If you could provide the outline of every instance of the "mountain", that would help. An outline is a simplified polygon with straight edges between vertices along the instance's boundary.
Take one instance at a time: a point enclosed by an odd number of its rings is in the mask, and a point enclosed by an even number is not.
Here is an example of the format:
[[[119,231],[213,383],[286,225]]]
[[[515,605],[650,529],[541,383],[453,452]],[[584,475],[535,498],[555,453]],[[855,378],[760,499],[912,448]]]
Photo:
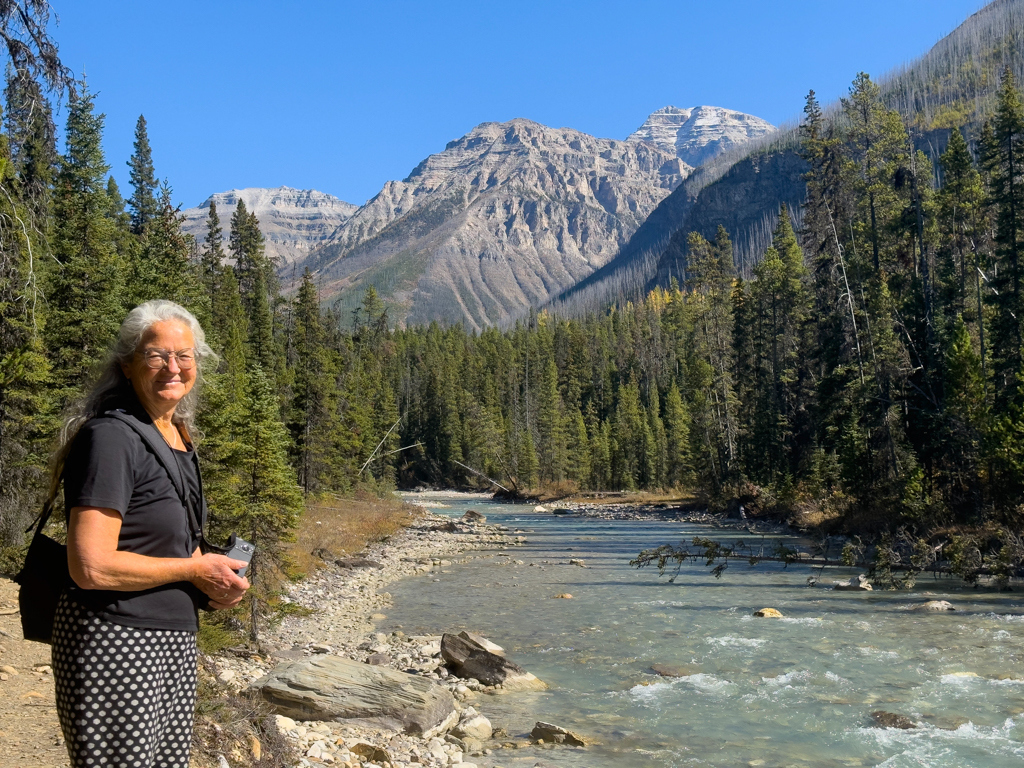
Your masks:
[[[628,137],[626,141],[646,141],[674,153],[687,164],[695,167],[734,147],[773,132],[775,127],[761,118],[721,107],[701,106],[690,108],[680,108],[669,106],[658,110],[650,115],[640,128]]]
[[[601,139],[567,128],[553,129],[522,118],[503,123],[484,123],[420,163],[405,180],[387,182],[381,192],[347,220],[324,245],[299,264],[314,269],[324,297],[341,297],[343,309],[358,302],[366,286],[374,285],[389,303],[393,322],[464,321],[473,329],[508,321],[588,275],[611,259],[655,206],[692,171],[673,153],[648,142]]]
[[[745,277],[763,254],[778,219],[779,205],[786,204],[797,224],[806,191],[802,176],[807,167],[799,155],[799,133],[794,125],[729,149],[700,166],[685,182],[664,199],[611,262],[554,299],[549,305],[570,316],[605,307],[610,303],[637,296],[652,285],[666,285],[672,277],[681,279],[685,276],[688,232],[695,231],[712,239],[719,224],[725,226],[733,239],[736,265]],[[1019,34],[1024,18],[1024,0],[997,0],[980,9],[918,59],[878,79],[886,104],[900,112],[913,132],[915,144],[936,162],[954,128],[964,129],[969,141],[976,140],[982,121],[992,114],[999,73],[1009,66],[1019,82],[1024,82],[1024,36]],[[662,142],[670,140],[664,127],[656,131],[653,125],[648,131]],[[837,102],[828,107],[825,114],[835,116],[840,110]]]
[[[393,322],[465,321],[472,328],[507,323],[591,275],[618,254],[643,221],[694,169],[684,158],[709,157],[773,128],[758,118],[715,107],[667,108],[655,112],[628,140],[602,139],[568,128],[551,128],[525,119],[482,124],[419,164],[404,181],[391,181],[298,266],[312,268],[326,300],[340,299],[342,311],[354,307],[370,284],[387,300]]]
[[[231,217],[239,199],[243,200],[248,211],[255,212],[266,240],[266,252],[282,267],[290,265],[323,242],[357,210],[357,206],[316,190],[299,190],[283,186],[275,188],[250,188],[217,193],[210,196],[200,206],[182,211],[185,218],[182,229],[202,242],[207,233],[207,221],[210,203],[215,201],[225,242],[228,241]]]

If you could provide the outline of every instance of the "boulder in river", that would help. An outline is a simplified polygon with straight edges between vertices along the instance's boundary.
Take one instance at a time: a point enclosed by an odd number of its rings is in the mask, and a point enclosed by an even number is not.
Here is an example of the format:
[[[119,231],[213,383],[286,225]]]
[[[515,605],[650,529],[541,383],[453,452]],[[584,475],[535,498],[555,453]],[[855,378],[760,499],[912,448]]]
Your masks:
[[[477,713],[471,707],[468,711],[463,713],[463,717],[459,722],[452,730],[452,735],[461,739],[474,739],[482,742],[491,739],[493,731],[491,723],[487,718]]]
[[[698,672],[695,668],[667,664],[655,663],[650,666],[651,671],[660,676],[665,677],[687,677]]]
[[[462,639],[475,644],[479,647],[496,655],[503,657],[505,656],[505,649],[486,638],[480,635],[466,631],[461,631],[458,636]]]
[[[426,737],[446,731],[458,719],[453,696],[447,689],[426,678],[402,673],[386,667],[372,666],[337,656],[323,655],[300,661],[286,661],[252,684],[252,689],[270,704],[276,713],[298,720],[349,720]]]
[[[860,574],[844,582],[837,582],[833,588],[837,591],[873,591],[873,588],[865,574]]]
[[[531,737],[536,741],[542,741],[546,743],[567,744],[573,746],[585,747],[586,743],[582,737],[560,726],[549,723],[538,721],[531,732]]]
[[[486,516],[474,510],[467,510],[462,517],[466,521],[472,523],[477,523],[481,524],[486,523]]]
[[[471,639],[472,635],[464,632],[460,635],[444,634],[441,640],[441,655],[451,670],[461,677],[476,679],[483,684],[492,686],[501,685],[503,690],[508,691],[541,690],[546,689],[547,685],[521,667],[499,655],[488,650],[481,644]]]
[[[777,609],[768,607],[760,609],[754,612],[754,617],[771,618],[782,618],[783,614]]]
[[[902,715],[881,710],[871,712],[871,716],[876,726],[883,728],[893,728],[907,730],[916,728],[917,724],[910,719]]]
[[[956,609],[952,604],[947,601],[941,600],[933,600],[913,606],[911,610],[929,612],[934,612],[955,611]]]

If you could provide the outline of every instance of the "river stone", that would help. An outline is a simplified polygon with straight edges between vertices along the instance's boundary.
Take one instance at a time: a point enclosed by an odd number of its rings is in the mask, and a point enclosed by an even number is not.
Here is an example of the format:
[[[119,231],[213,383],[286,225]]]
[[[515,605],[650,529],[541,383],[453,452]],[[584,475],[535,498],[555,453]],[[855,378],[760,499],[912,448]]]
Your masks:
[[[468,522],[477,523],[481,524],[486,523],[486,516],[474,510],[467,510],[467,512],[461,517]]]
[[[845,582],[837,582],[833,588],[837,591],[874,591],[865,574],[860,574],[852,578]]]
[[[554,724],[538,721],[531,732],[531,737],[536,741],[542,740],[546,743],[568,744],[572,746],[584,747],[586,744],[582,737],[566,729]]]
[[[499,656],[505,657],[505,649],[480,635],[466,631],[459,632],[459,637],[476,645],[484,650]]]
[[[487,650],[472,640],[461,635],[473,635],[465,632],[458,636],[445,633],[441,641],[441,656],[449,666],[459,677],[475,679],[487,686],[501,685],[505,692],[546,689],[547,685],[526,670],[501,656]]]
[[[342,558],[335,560],[335,564],[340,567],[348,569],[372,568],[381,569],[385,566],[378,562],[364,557],[355,556]]]
[[[763,608],[756,611],[752,614],[756,617],[769,618],[782,618],[783,614],[775,608]]]
[[[913,607],[912,610],[919,611],[933,612],[954,611],[957,609],[952,604],[947,601],[937,600],[931,600]]]
[[[452,734],[457,737],[475,739],[482,742],[490,739],[493,732],[491,723],[487,718],[481,715],[477,714],[458,723],[452,730]]]
[[[454,698],[448,690],[423,677],[410,675],[384,667],[372,666],[337,656],[319,656],[300,661],[288,661],[280,664],[269,673],[252,684],[252,688],[268,701],[276,713],[298,720],[351,720],[424,737],[444,731],[457,720]]]
[[[898,714],[880,710],[870,713],[877,727],[886,728],[893,728],[906,730],[917,728],[917,724],[908,718]]]

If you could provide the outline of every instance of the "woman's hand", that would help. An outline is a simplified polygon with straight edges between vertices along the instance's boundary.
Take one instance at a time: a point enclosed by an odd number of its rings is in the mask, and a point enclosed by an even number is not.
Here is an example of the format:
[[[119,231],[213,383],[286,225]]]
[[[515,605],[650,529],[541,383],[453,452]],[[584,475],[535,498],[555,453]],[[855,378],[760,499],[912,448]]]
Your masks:
[[[210,553],[201,555],[197,552],[193,557],[193,574],[190,581],[210,598],[209,608],[220,610],[233,607],[239,603],[250,585],[247,579],[238,576],[234,571],[245,567],[247,563],[229,558],[223,555]]]

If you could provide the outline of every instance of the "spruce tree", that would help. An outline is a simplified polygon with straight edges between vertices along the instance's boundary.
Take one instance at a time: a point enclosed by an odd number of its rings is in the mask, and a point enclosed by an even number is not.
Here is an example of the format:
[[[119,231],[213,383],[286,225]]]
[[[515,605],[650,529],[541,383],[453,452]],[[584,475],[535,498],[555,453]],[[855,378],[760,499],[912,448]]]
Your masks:
[[[157,196],[158,184],[155,173],[147,130],[147,124],[144,116],[140,115],[136,123],[133,155],[127,163],[130,170],[129,179],[134,191],[128,201],[131,212],[131,224],[133,233],[140,235],[144,234],[151,223],[159,216],[162,205]]]
[[[293,364],[294,378],[289,424],[294,446],[295,463],[300,486],[308,493],[339,487],[341,480],[333,476],[331,457],[335,432],[338,428],[335,381],[336,371],[328,348],[321,319],[318,293],[307,268],[295,300],[294,360]]]
[[[95,114],[93,96],[82,82],[78,93],[71,97],[65,130],[66,152],[61,161],[54,192],[54,232],[52,242],[53,261],[48,278],[48,301],[51,311],[46,327],[45,339],[52,363],[56,402],[60,409],[89,381],[89,373],[102,359],[115,335],[125,311],[124,294],[124,266],[118,256],[116,223],[109,215],[110,205],[105,183],[108,170],[101,147],[103,116]]]
[[[38,284],[39,260],[44,249],[38,232],[31,225],[31,205],[39,201],[31,197],[21,201],[10,192],[17,189],[17,170],[8,150],[6,136],[0,134],[0,210],[0,550],[22,546],[27,522],[35,513],[38,469],[43,462],[50,416],[46,387],[48,383],[49,369],[41,336],[45,319],[43,297]]]
[[[1017,392],[1016,377],[1021,368],[1021,323],[1024,318],[1021,253],[1024,248],[1024,144],[1024,107],[1012,71],[1005,69],[998,93],[996,113],[984,152],[989,185],[989,202],[995,217],[995,253],[997,268],[991,278],[993,289],[989,297],[995,311],[992,321],[991,345],[996,402],[1005,405]]]

